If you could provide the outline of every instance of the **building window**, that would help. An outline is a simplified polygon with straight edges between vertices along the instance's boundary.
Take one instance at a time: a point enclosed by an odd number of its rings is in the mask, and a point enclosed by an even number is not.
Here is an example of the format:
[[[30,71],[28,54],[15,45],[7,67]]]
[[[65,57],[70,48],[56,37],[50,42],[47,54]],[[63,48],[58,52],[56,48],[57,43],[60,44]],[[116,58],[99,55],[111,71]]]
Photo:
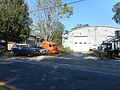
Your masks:
[[[109,30],[105,29],[105,33],[106,32]]]
[[[87,36],[73,36],[76,37],[89,37]]]
[[[81,33],[80,34],[81,36]]]
[[[79,44],[82,44],[82,42],[79,42]]]
[[[86,44],[86,42],[83,43]]]
[[[65,40],[69,39],[67,38],[69,37],[64,37]]]
[[[50,47],[53,45],[49,44],[49,48]]]
[[[77,44],[77,42],[74,43]]]

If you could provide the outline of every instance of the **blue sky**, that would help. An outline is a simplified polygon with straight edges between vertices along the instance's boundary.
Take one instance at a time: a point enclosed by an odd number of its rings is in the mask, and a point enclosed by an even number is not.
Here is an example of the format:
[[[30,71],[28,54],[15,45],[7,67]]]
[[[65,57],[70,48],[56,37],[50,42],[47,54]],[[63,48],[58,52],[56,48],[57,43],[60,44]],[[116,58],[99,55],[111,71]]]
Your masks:
[[[114,20],[112,20],[112,18],[114,14],[112,11],[113,5],[114,5],[118,2],[120,2],[120,0],[85,0],[85,1],[71,5],[71,7],[72,5],[74,9],[73,16],[69,17],[71,18],[65,19],[61,22],[66,26],[64,27],[68,30],[69,30],[78,24],[89,24],[91,26],[109,26],[116,27],[120,28],[120,25],[116,24]],[[35,1],[36,0],[27,0],[29,7],[30,5],[30,9],[31,11],[31,7],[34,5]],[[77,1],[79,0],[64,0],[62,1],[70,3],[69,2]]]

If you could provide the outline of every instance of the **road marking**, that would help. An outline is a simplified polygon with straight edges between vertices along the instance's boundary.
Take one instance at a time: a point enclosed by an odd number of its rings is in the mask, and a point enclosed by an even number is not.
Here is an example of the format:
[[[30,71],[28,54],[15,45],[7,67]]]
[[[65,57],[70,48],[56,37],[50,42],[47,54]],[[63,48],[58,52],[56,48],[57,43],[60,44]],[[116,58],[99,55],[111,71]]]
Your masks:
[[[9,85],[4,82],[1,82],[0,80],[0,87],[6,88],[4,89],[6,90],[7,87],[7,89],[16,90],[20,90],[15,87],[16,86]]]
[[[78,69],[82,71],[97,73],[100,74],[111,75],[116,76],[120,76],[119,74],[112,73],[110,72],[106,72],[93,70],[82,69]]]

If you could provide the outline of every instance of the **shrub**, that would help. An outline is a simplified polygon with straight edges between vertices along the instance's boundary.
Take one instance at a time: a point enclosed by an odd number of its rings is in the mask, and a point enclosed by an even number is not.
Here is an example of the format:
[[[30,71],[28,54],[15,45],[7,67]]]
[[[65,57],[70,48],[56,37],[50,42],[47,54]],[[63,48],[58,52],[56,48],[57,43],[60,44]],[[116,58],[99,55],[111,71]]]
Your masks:
[[[62,56],[67,55],[73,53],[73,51],[68,47],[66,47],[60,46],[60,52],[59,56]]]
[[[14,56],[12,55],[14,54],[8,51],[4,52],[6,51],[0,51],[0,57],[5,56],[10,57]]]

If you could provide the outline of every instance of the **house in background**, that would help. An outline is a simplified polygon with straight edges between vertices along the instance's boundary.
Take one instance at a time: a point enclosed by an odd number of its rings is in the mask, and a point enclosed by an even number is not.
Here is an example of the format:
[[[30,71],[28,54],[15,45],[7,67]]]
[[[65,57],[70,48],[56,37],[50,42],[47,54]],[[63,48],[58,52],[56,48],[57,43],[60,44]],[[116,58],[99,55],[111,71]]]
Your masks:
[[[71,31],[67,34],[64,34],[63,37],[62,43],[64,47],[70,47],[70,49],[76,52],[85,51],[89,51],[91,49],[96,49],[103,41],[114,37],[115,36],[115,32],[116,30],[120,30],[120,28],[116,28],[107,26],[86,26],[88,27],[83,27],[75,29]]]
[[[40,31],[38,30],[32,30],[30,35],[26,42],[26,43],[31,45],[34,46],[37,44],[40,44],[40,39],[41,41],[40,35]]]

